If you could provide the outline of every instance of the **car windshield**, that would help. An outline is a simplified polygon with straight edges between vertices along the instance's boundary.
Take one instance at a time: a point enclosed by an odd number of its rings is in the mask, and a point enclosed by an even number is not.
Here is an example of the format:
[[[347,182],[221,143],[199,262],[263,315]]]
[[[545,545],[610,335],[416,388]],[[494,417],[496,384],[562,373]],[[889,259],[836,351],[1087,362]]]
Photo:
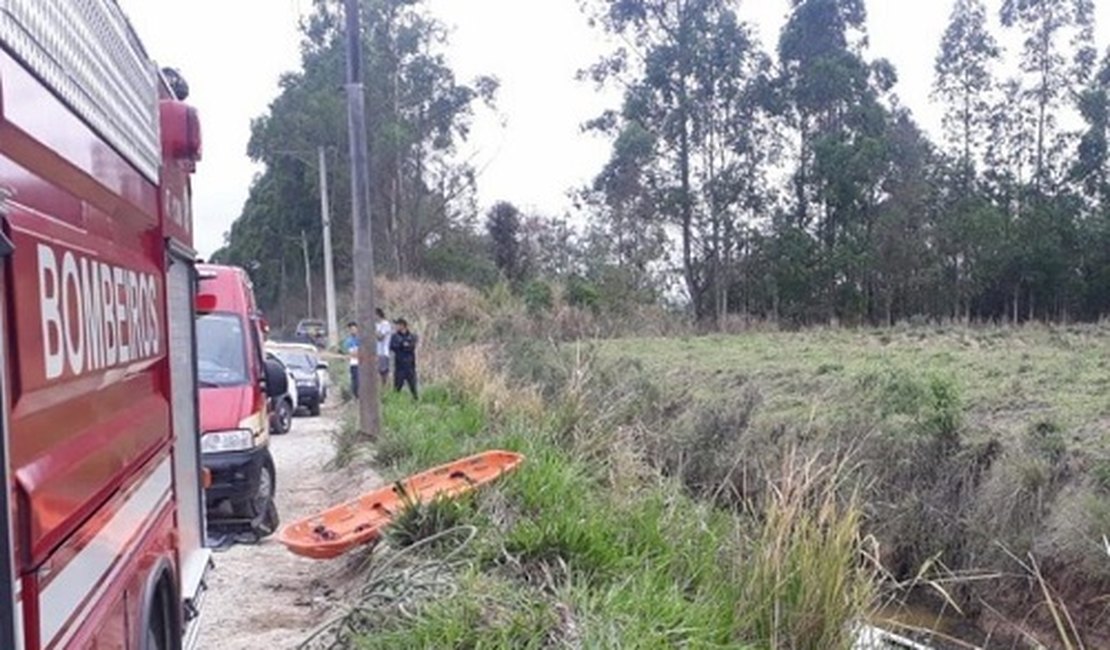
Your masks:
[[[274,353],[284,364],[292,369],[303,370],[316,370],[316,364],[311,356],[305,353],[289,351],[278,351]]]
[[[237,386],[248,383],[243,327],[241,319],[237,315],[210,313],[198,315],[197,319],[198,367],[198,380],[202,388]]]

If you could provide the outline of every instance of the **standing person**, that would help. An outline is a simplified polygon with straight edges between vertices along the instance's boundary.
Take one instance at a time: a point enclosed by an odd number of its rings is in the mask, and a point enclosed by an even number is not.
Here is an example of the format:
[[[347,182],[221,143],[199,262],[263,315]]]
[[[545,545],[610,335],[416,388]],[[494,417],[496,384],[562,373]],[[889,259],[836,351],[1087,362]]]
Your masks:
[[[395,321],[396,329],[390,340],[390,348],[394,357],[394,389],[399,392],[407,382],[414,399],[418,399],[416,369],[416,358],[415,354],[418,343],[418,336],[409,330],[407,321],[402,318]]]
[[[358,398],[359,380],[359,362],[358,358],[360,341],[358,331],[358,326],[356,322],[352,321],[347,324],[348,330],[348,335],[344,340],[342,346],[349,358],[351,392],[353,397]]]
[[[377,308],[376,313],[379,319],[376,326],[378,372],[381,379],[382,386],[386,387],[390,369],[390,346],[393,329],[391,322],[386,317],[382,308]]]

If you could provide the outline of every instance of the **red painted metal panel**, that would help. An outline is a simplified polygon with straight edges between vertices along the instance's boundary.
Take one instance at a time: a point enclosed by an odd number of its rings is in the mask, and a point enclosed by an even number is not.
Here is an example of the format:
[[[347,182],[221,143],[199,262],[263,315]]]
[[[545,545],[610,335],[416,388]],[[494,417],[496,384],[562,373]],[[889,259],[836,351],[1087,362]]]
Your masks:
[[[116,639],[122,637],[130,648],[141,648],[142,605],[150,572],[160,566],[173,566],[174,552],[173,516],[171,505],[167,503],[161,512],[147,523],[148,527],[121,547],[117,577],[106,583],[108,587],[98,600],[62,630],[55,640],[55,647],[64,647],[56,642],[66,638],[65,647],[81,648],[90,647],[116,648],[125,646],[114,645]],[[44,640],[44,649],[53,647]],[[96,645],[110,642],[114,643],[109,645]]]
[[[59,187],[73,195],[81,196],[117,218],[147,221],[156,219],[158,202],[157,189],[60,102],[54,95],[4,52],[0,51],[0,146],[4,153],[39,177],[50,179],[50,185]],[[51,200],[49,190],[42,188],[35,195]]]
[[[12,256],[14,304],[23,306],[15,312],[11,328],[19,345],[12,393],[11,434],[13,466],[30,522],[25,538],[32,563],[42,558],[89,514],[153,448],[170,437],[169,409],[165,373],[164,281],[152,236],[141,236],[146,245],[128,249],[111,240],[102,240],[16,205],[9,219],[17,252]]]

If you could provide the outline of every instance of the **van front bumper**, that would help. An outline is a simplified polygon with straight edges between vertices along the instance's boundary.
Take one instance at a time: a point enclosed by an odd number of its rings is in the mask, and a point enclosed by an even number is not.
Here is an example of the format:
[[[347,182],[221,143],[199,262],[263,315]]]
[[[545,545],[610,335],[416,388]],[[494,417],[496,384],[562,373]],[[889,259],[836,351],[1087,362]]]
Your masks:
[[[211,474],[211,484],[205,491],[205,498],[209,519],[232,518],[242,510],[241,506],[258,496],[261,471],[269,456],[268,447],[256,447],[249,450],[206,454],[202,456],[203,465]]]

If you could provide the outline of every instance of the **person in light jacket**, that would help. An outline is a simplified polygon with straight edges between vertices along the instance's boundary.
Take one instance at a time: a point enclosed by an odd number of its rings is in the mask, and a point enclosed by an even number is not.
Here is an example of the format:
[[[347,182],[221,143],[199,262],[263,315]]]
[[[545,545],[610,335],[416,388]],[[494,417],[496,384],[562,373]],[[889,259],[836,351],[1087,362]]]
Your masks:
[[[393,330],[392,324],[386,317],[384,312],[381,308],[377,308],[376,312],[378,319],[376,326],[376,334],[377,342],[376,349],[378,365],[377,368],[381,381],[382,386],[385,387],[390,373],[390,347]]]

